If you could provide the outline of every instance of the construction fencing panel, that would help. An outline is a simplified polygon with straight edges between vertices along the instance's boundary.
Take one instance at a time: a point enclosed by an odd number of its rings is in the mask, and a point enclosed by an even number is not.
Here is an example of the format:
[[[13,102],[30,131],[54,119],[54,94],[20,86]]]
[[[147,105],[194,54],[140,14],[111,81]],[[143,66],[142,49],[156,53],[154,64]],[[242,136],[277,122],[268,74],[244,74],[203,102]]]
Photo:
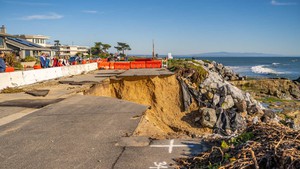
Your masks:
[[[132,61],[130,64],[130,68],[133,69],[141,69],[146,68],[146,62],[144,61]]]
[[[159,60],[154,60],[152,61],[146,61],[146,68],[161,68],[162,64],[163,63]]]

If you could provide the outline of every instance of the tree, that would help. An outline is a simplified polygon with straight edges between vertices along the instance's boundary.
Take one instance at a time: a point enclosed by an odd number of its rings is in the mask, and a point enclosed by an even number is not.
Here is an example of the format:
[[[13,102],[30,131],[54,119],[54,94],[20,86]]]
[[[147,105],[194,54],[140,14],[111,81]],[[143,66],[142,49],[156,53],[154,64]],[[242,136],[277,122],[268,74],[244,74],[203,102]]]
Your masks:
[[[91,48],[92,54],[95,55],[101,55],[99,54],[103,53],[103,51],[102,44],[103,46],[102,42],[95,42],[95,46]]]
[[[56,55],[59,56],[60,56],[60,47],[61,45],[59,40],[54,40],[54,44],[56,51]]]
[[[107,44],[103,44],[102,47],[102,49],[106,52],[104,53],[108,53],[108,49],[111,48],[111,45]]]
[[[119,45],[114,47],[119,51],[122,51],[122,54],[125,55],[125,51],[127,50],[131,50],[130,46],[126,43],[118,42],[117,41],[118,44]]]
[[[103,42],[95,42],[95,46],[91,48],[91,51],[93,55],[101,55],[106,54],[108,53],[108,49],[111,48],[111,45],[102,43]]]

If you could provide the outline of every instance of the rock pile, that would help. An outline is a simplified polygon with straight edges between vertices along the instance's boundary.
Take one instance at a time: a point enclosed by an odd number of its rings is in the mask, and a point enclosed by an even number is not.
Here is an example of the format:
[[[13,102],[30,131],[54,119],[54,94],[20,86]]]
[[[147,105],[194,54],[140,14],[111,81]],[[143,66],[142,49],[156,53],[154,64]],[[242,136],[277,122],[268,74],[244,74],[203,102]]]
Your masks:
[[[191,84],[189,80],[189,76],[179,76],[178,78],[181,83],[184,105],[186,111],[194,99],[198,104],[200,108],[199,111],[200,119],[197,119],[203,127],[213,128],[215,132],[225,135],[230,135],[237,131],[246,129],[246,117],[248,114],[255,115],[261,117],[265,114],[259,102],[252,98],[249,93],[246,93],[236,87],[227,81],[225,79],[234,79],[239,77],[230,70],[222,65],[214,62],[210,63],[206,63],[202,61],[196,61],[199,63],[197,65],[202,67],[208,71],[208,76],[199,86],[195,87],[195,84]]]
[[[232,81],[237,80],[244,80],[248,78],[245,76],[240,76],[240,75],[235,73],[232,69],[225,67],[223,64],[215,62],[216,61],[208,62],[204,62],[201,60],[197,60],[197,62],[205,66],[210,71],[218,73],[221,77],[228,81],[228,80]]]

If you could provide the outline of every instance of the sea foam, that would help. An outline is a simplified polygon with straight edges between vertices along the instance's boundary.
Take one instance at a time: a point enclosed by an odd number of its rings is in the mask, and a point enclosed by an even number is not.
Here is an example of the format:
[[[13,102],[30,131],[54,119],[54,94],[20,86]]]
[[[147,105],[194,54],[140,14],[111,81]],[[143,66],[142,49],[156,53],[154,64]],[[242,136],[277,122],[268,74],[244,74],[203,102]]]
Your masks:
[[[261,74],[286,74],[283,72],[278,72],[270,68],[267,68],[266,65],[259,65],[251,67],[251,71],[254,73]]]
[[[279,63],[274,62],[274,63],[271,64],[275,66],[281,64]]]

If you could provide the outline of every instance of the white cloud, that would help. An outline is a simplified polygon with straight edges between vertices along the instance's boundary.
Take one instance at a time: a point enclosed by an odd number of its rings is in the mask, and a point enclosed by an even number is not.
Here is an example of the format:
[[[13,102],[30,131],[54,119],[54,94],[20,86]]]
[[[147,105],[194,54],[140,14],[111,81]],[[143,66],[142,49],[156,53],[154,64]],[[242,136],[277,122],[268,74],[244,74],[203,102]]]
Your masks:
[[[297,5],[297,3],[289,2],[279,2],[276,0],[272,0],[271,3],[272,5],[279,6],[292,5]]]
[[[92,10],[84,10],[81,12],[85,13],[94,14],[98,13],[98,11]]]
[[[50,14],[42,15],[35,15],[25,16],[19,19],[24,20],[50,20],[59,19],[63,18],[63,16],[55,13],[48,13]]]

